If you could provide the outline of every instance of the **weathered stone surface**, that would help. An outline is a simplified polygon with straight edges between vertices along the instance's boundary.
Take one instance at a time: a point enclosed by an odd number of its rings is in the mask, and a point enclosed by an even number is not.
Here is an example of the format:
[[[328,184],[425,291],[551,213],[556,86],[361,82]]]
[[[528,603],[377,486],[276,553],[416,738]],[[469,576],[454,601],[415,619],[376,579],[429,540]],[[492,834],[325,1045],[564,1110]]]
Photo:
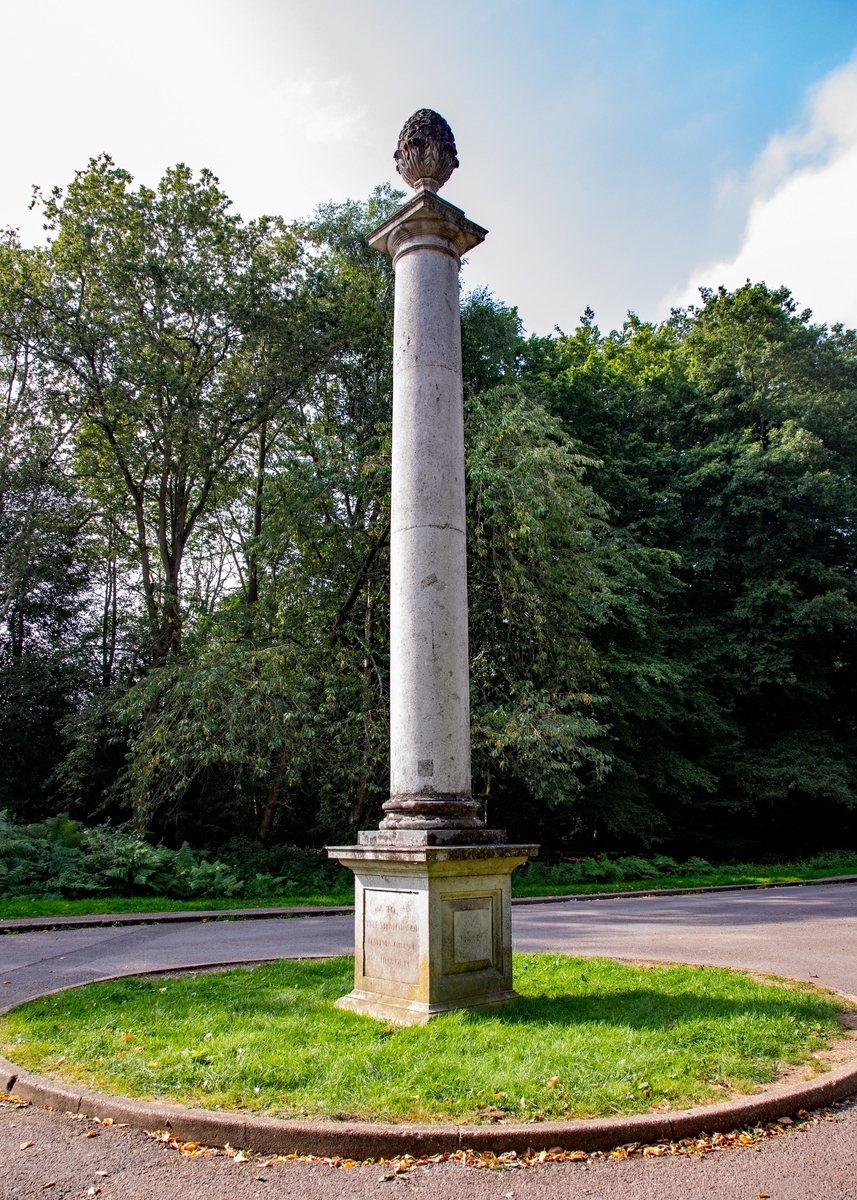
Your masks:
[[[399,254],[418,248],[414,239],[423,238],[425,247],[439,250],[458,258],[484,241],[488,231],[469,219],[461,209],[435,194],[422,191],[400,208],[385,222],[369,235],[369,245],[378,251],[387,253],[394,261]]]
[[[458,272],[461,252],[482,240],[485,231],[469,222],[459,209],[426,192],[401,209],[372,236],[370,244],[391,254],[396,268],[391,523],[391,776],[384,828],[480,828],[482,824],[471,795],[464,450]]]
[[[435,191],[444,184],[459,165],[455,143],[451,128],[444,118],[433,110],[423,108],[414,113],[405,124],[399,136],[398,146],[394,155],[397,171],[410,186]]]
[[[380,849],[404,849],[418,847],[488,845],[499,845],[507,843],[506,830],[479,828],[468,828],[464,829],[440,827],[426,829],[404,828],[384,828],[377,830],[367,830],[358,832],[358,845],[362,847],[376,847]]]
[[[414,951],[419,935],[418,893],[400,889],[366,888],[363,895],[363,948],[364,974],[375,978],[407,984],[416,984],[419,979],[419,963]]]
[[[329,853],[355,872],[355,988],[340,1004],[357,1011],[404,1022],[423,1022],[453,1007],[497,1005],[515,996],[511,984],[510,872],[538,850],[533,846],[507,846],[504,831],[486,830],[471,791],[465,479],[461,337],[458,277],[462,254],[484,240],[486,231],[434,193],[458,164],[450,126],[432,110],[421,110],[405,124],[395,156],[400,173],[417,188],[417,195],[370,235],[370,245],[391,256],[396,273],[394,323],[390,625],[390,795],[379,831],[361,831],[357,846],[329,848]]]
[[[535,846],[488,845],[460,846],[362,846],[329,848],[328,853],[355,871],[355,983],[353,992],[338,1002],[341,1007],[404,1024],[424,1023],[457,1007],[494,1007],[513,998],[511,966],[511,872],[535,851]]]

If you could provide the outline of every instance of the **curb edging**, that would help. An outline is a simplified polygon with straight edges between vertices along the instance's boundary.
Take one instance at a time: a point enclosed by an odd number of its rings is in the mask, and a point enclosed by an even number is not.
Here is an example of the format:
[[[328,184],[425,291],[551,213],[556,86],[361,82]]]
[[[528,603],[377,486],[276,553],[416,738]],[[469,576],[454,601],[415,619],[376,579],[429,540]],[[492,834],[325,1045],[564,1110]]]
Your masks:
[[[740,1126],[751,1126],[823,1107],[857,1093],[857,1064],[852,1063],[829,1072],[823,1081],[773,1089],[764,1095],[668,1113],[500,1126],[410,1126],[298,1121],[199,1109],[112,1096],[79,1088],[30,1073],[0,1056],[0,1090],[46,1108],[113,1121],[146,1130],[167,1130],[179,1140],[269,1153],[348,1157],[356,1159],[449,1153],[464,1149],[497,1153],[551,1150],[601,1152],[634,1142],[647,1144],[679,1140],[705,1133],[728,1132]]]
[[[160,911],[108,914],[93,914],[32,918],[11,918],[0,921],[0,934],[50,931],[63,929],[100,928],[162,924],[201,923],[230,920],[275,919],[320,916],[338,916],[354,914],[353,905],[324,906],[293,906],[274,908]]]

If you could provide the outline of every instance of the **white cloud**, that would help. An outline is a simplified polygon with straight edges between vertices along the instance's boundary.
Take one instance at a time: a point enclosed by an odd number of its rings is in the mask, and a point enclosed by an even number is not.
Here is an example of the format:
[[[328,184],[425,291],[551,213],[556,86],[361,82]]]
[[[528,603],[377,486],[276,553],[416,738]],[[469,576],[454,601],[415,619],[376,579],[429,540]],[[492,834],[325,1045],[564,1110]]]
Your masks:
[[[343,76],[331,79],[321,79],[311,73],[273,89],[271,97],[273,114],[290,132],[294,131],[306,141],[316,145],[346,141],[359,135],[366,107],[355,102],[356,89],[349,77]]]
[[[735,288],[748,278],[771,286],[788,285],[801,307],[812,307],[815,320],[857,327],[857,61],[836,70],[809,93],[806,120],[798,127],[772,138],[756,163],[748,184],[752,199],[741,246],[734,257],[696,267],[684,285],[666,298],[665,305],[697,303],[699,286]]]

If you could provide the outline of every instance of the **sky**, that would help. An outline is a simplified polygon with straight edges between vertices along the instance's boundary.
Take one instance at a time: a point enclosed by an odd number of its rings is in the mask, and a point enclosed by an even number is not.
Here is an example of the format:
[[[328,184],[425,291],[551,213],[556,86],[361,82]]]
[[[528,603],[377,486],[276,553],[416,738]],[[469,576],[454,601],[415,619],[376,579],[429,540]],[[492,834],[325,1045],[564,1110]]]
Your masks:
[[[0,110],[5,114],[6,148],[0,173],[0,225],[17,227],[28,244],[44,237],[37,212],[28,210],[32,187],[62,185],[102,151],[150,186],[175,161],[213,169],[243,217],[272,213],[300,219],[326,200],[364,199],[378,182],[399,182],[391,160],[400,127],[416,108],[433,107],[451,122],[461,163],[442,194],[490,232],[463,268],[466,287],[487,286],[498,299],[517,307],[529,332],[573,328],[588,305],[603,329],[620,326],[629,309],[650,320],[665,318],[672,304],[694,303],[700,286],[739,285],[746,277],[787,285],[820,322],[857,324],[857,0],[436,0],[108,0],[0,0],[4,47]]]

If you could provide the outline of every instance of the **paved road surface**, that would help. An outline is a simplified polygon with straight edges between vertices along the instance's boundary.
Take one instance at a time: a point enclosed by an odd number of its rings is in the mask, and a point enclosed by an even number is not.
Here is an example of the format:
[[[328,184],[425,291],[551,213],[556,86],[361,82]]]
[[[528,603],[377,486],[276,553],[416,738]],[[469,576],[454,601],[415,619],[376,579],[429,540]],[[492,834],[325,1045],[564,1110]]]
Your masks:
[[[857,885],[846,884],[783,889],[522,906],[512,909],[515,948],[526,951],[544,950],[742,966],[800,978],[817,976],[819,982],[857,995]],[[203,924],[157,925],[0,935],[0,1006],[46,991],[114,974],[243,960],[351,953],[353,917],[333,916],[270,920],[214,921]]]
[[[417,1190],[428,1200],[580,1198],[603,1197],[612,1200],[754,1200],[763,1193],[775,1200],[857,1200],[857,1108],[848,1109],[838,1119],[751,1149],[724,1151],[703,1159],[637,1160],[583,1164],[550,1164],[524,1171],[494,1174],[447,1164],[420,1169],[396,1183],[380,1183],[378,1168],[363,1167],[344,1172],[309,1164],[276,1164],[260,1172],[252,1162],[238,1165],[226,1159],[184,1160],[130,1130],[102,1129],[99,1138],[84,1138],[85,1126],[58,1113],[0,1108],[0,1200],[30,1200],[53,1178],[57,1183],[43,1194],[58,1197],[85,1196],[90,1186],[101,1187],[103,1200],[179,1200],[283,1196],[303,1200],[372,1197]],[[743,966],[800,978],[817,977],[817,981],[857,995],[857,885],[832,885],[812,888],[516,907],[513,924],[516,948]],[[112,974],[241,960],[346,953],[351,949],[352,918],[327,917],[25,934],[0,937],[0,1003],[9,1004],[44,991]],[[17,1149],[24,1140],[35,1143],[24,1151]]]

